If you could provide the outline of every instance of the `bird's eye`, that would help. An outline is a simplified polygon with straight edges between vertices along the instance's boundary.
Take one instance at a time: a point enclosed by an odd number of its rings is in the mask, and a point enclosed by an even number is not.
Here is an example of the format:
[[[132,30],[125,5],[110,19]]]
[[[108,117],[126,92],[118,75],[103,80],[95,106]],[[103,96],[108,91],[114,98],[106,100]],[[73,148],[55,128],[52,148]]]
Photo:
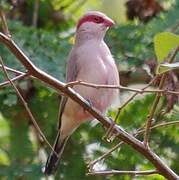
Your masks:
[[[103,18],[98,17],[94,17],[94,21],[97,23],[102,23],[103,22]]]

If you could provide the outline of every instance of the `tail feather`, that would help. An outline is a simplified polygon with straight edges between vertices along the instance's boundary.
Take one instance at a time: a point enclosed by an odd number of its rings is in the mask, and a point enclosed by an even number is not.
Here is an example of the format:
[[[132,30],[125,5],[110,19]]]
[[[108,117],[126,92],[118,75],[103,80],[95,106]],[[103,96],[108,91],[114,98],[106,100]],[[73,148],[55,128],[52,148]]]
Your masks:
[[[53,146],[55,152],[52,151],[47,160],[45,167],[44,174],[49,175],[54,174],[58,167],[59,162],[64,149],[66,143],[68,139],[68,137],[67,137],[64,139],[60,139],[60,131],[57,136],[56,140],[54,144],[54,148]]]

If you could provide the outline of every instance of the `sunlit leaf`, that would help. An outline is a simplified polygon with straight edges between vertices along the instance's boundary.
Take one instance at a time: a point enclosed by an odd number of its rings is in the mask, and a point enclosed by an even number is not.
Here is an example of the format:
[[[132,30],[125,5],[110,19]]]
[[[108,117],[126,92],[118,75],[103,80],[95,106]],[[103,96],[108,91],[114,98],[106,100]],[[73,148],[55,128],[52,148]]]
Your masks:
[[[154,41],[154,47],[158,62],[159,63],[163,62],[164,58],[165,59],[172,49],[176,48],[179,44],[179,36],[169,32],[164,32],[160,33],[159,32],[156,36],[155,34]]]
[[[166,67],[161,66],[159,65],[156,70],[156,74],[161,74],[169,71],[170,69]]]

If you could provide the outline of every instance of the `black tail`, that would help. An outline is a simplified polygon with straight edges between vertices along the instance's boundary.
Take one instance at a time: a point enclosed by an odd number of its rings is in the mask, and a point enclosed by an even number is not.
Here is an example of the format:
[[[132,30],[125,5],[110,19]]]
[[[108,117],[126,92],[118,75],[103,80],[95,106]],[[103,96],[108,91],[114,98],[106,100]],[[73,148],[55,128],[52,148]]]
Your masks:
[[[59,161],[63,152],[65,145],[68,139],[68,137],[64,139],[61,140],[60,137],[60,132],[59,132],[56,139],[53,147],[55,152],[52,151],[47,160],[45,167],[44,174],[49,175],[54,174],[58,167]]]

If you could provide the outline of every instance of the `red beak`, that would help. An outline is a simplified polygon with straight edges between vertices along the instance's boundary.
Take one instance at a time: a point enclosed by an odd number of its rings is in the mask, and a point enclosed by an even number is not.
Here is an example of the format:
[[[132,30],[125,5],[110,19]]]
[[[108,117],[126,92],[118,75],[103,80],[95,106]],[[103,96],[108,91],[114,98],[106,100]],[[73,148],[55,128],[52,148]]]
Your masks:
[[[110,27],[114,25],[115,24],[113,20],[108,17],[106,17],[104,23],[107,27]]]

